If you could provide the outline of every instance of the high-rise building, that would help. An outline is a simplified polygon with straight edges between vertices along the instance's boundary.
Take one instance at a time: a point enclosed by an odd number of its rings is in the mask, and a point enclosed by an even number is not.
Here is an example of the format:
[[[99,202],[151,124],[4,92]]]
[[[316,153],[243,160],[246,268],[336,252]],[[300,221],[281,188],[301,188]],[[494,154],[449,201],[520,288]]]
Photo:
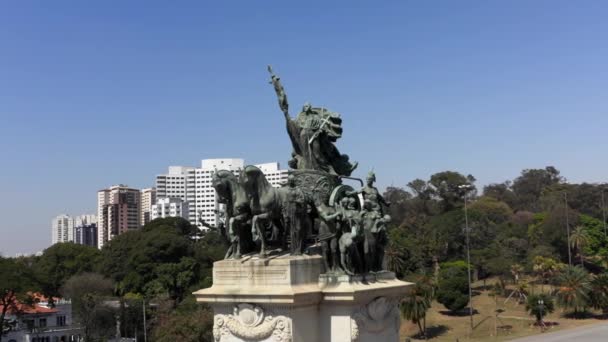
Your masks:
[[[76,216],[72,219],[74,220],[74,225],[75,229],[80,226],[87,225],[96,224],[97,222],[97,216],[93,214],[86,214],[82,215]]]
[[[141,190],[141,206],[140,213],[141,215],[140,222],[142,226],[151,221],[151,213],[152,207],[156,202],[156,188],[147,188]]]
[[[78,226],[74,228],[75,241],[74,242],[78,244],[90,246],[97,247],[98,242],[97,235],[97,224],[93,223],[89,224],[85,224]]]
[[[139,189],[130,188],[125,185],[116,185],[109,188],[98,191],[98,227],[98,247],[102,248],[105,243],[114,237],[127,231],[140,228],[140,221],[141,217],[140,210],[140,206],[141,194]]]
[[[187,220],[189,216],[189,207],[188,202],[184,201],[179,198],[163,198],[157,200],[157,203],[152,206],[151,211],[151,219],[153,220],[158,218],[175,217],[181,217]]]
[[[96,215],[86,214],[72,217],[71,215],[63,214],[56,217],[52,220],[52,242],[53,244],[61,242],[74,242],[78,243],[76,237],[76,231],[78,227],[89,225],[96,224],[97,220]]]
[[[211,183],[213,171],[222,170],[228,170],[233,171],[236,175],[244,168],[245,164],[243,159],[226,158],[222,159],[202,159],[200,168],[181,166],[170,166],[167,174],[158,175],[156,179],[157,199],[168,198],[178,198],[187,203],[189,207],[188,220],[193,224],[199,224],[198,219],[201,218],[209,224],[215,225],[217,221],[217,215],[218,205],[215,192]],[[262,170],[268,180],[273,186],[278,187],[287,181],[288,170],[281,170],[279,164],[275,162],[256,165]]]
[[[52,220],[52,244],[63,242],[69,242],[74,241],[74,220],[69,215],[65,214],[61,214]]]

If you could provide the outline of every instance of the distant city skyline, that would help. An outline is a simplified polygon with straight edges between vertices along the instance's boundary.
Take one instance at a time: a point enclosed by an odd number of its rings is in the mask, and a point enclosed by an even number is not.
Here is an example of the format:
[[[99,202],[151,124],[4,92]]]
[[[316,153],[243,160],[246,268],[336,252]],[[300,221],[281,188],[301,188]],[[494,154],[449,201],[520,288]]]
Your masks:
[[[374,167],[380,188],[404,185],[416,178],[427,179],[436,172],[452,170],[477,177],[477,186],[515,179],[522,169],[556,166],[570,182],[607,182],[608,159],[602,157],[607,145],[608,107],[603,94],[608,87],[607,46],[603,43],[608,27],[606,2],[541,1],[412,3],[406,2],[361,3],[308,1],[304,3],[278,2],[214,2],[184,1],[178,6],[161,2],[78,3],[59,0],[51,2],[5,2],[0,5],[0,75],[0,115],[3,130],[0,136],[0,216],[0,254],[33,253],[48,247],[49,221],[62,212],[78,213],[95,211],[97,190],[120,182],[138,189],[154,187],[154,177],[166,170],[167,165],[190,165],[193,160],[236,155],[254,163],[277,159],[285,167],[292,151],[272,87],[268,83],[266,65],[271,63],[285,86],[294,116],[306,101],[342,113],[344,133],[337,146],[360,164],[354,175],[361,178]]]

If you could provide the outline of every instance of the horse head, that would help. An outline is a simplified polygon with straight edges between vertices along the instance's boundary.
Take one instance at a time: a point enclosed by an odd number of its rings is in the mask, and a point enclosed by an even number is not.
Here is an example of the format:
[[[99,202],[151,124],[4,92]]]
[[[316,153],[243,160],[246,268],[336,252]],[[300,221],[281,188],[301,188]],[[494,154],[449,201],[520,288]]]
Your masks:
[[[251,165],[247,165],[243,170],[240,175],[239,183],[242,185],[250,198],[258,198],[265,195],[272,187],[270,183],[266,179],[262,171],[258,167]]]
[[[220,203],[227,204],[234,201],[233,194],[233,190],[235,186],[238,182],[236,177],[231,171],[225,170],[220,170],[213,173],[212,178],[212,186],[215,190],[218,196],[218,202]]]

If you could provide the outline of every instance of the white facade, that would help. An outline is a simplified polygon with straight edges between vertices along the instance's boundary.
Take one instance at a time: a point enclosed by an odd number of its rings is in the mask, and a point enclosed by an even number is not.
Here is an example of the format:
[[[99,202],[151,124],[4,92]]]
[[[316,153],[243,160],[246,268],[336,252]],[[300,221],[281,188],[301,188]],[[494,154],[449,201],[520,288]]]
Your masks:
[[[71,302],[57,297],[52,308],[48,302],[44,300],[32,306],[25,307],[20,303],[21,312],[17,314],[10,309],[7,313],[5,320],[14,324],[14,328],[3,337],[2,341],[27,341],[31,342],[78,341],[82,338],[82,328],[73,322],[72,315],[72,307]]]
[[[151,210],[151,221],[158,218],[175,217],[181,217],[188,220],[189,216],[189,207],[188,202],[184,201],[179,198],[161,198],[163,199],[158,199],[156,204],[152,205]]]
[[[147,188],[141,190],[141,205],[140,214],[141,216],[140,221],[142,226],[152,220],[151,215],[152,206],[156,203],[156,188]]]
[[[97,219],[96,215],[86,214],[73,217],[69,215],[65,214],[61,214],[52,220],[52,244],[63,242],[75,242],[75,229],[78,227],[97,223]]]
[[[56,217],[52,220],[52,244],[74,241],[74,221],[69,215],[63,214]]]
[[[245,164],[244,159],[230,158],[224,158],[220,159],[202,159],[200,168],[181,166],[170,166],[167,174],[158,175],[156,178],[157,198],[178,198],[188,203],[189,209],[188,220],[193,224],[198,224],[199,217],[211,225],[215,225],[217,221],[217,215],[218,205],[215,192],[211,184],[212,174],[218,170],[229,170],[237,174],[244,168]],[[287,181],[288,170],[281,170],[279,164],[275,162],[256,165],[262,170],[271,184],[277,188]],[[205,228],[199,225],[201,229]]]

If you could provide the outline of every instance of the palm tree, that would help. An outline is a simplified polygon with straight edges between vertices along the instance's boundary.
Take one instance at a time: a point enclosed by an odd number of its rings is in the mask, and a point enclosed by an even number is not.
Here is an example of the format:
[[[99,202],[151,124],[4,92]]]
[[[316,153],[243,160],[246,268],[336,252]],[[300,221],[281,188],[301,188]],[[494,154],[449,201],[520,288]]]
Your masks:
[[[526,303],[526,311],[531,315],[535,316],[537,321],[537,325],[542,325],[542,317],[549,314],[553,312],[555,308],[554,303],[552,297],[547,294],[536,294],[528,297]],[[540,300],[542,300],[542,308],[539,302]]]
[[[403,250],[403,248],[399,248],[396,244],[392,243],[389,240],[389,243],[385,250],[385,254],[386,268],[391,271],[397,274],[397,276],[401,276],[404,272],[406,267],[406,256]]]
[[[570,239],[570,243],[571,247],[576,249],[579,254],[582,268],[584,265],[583,248],[588,244],[590,239],[584,226],[579,225],[571,232]]]
[[[558,287],[555,293],[559,305],[566,309],[573,309],[575,315],[586,310],[590,303],[589,300],[589,291],[591,287],[591,278],[588,272],[580,266],[567,266],[562,273],[558,274],[557,281]]]
[[[510,271],[513,276],[514,280],[514,283],[517,283],[519,280],[520,275],[523,273],[524,269],[522,265],[516,263],[516,264],[511,265]]]
[[[591,289],[589,293],[589,300],[592,307],[596,309],[601,309],[603,313],[608,313],[608,272],[605,272],[599,275],[598,275],[592,280],[590,285]]]
[[[563,269],[565,268],[565,265],[549,257],[536,256],[533,261],[533,269],[536,274],[540,276],[542,281],[541,286],[541,292],[544,292],[544,284],[546,283]]]
[[[401,311],[404,317],[409,320],[418,325],[420,335],[426,339],[426,313],[430,307],[435,294],[435,284],[432,278],[425,275],[420,275],[413,278],[414,287],[405,298],[401,301]]]

